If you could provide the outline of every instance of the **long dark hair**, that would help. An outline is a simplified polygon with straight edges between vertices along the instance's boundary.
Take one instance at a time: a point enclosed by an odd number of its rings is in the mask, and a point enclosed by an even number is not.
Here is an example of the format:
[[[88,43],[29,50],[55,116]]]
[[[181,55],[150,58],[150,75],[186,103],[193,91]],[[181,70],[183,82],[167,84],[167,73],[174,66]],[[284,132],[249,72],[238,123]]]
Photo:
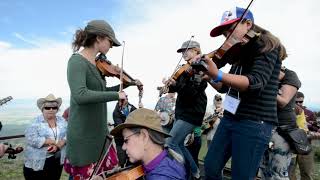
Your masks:
[[[279,38],[274,35],[267,30],[255,24],[253,24],[252,30],[260,34],[259,38],[265,45],[260,51],[262,52],[260,53],[268,52],[274,50],[275,48],[279,48],[279,56],[281,60],[284,60],[287,56],[286,48],[284,46],[279,39]]]
[[[74,39],[72,45],[73,52],[77,52],[80,48],[81,47],[91,47],[96,41],[97,37],[104,37],[96,34],[90,33],[89,33],[82,29],[78,29],[75,34],[74,37]]]

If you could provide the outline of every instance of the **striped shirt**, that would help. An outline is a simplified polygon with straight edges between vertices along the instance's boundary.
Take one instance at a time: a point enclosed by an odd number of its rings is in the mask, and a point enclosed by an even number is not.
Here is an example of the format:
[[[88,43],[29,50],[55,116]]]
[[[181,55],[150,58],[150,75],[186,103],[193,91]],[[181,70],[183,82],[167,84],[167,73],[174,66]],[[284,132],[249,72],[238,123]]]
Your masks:
[[[281,61],[279,57],[279,49],[276,48],[271,51],[262,53],[258,52],[263,46],[262,42],[258,40],[249,43],[243,47],[241,53],[238,57],[239,61],[238,65],[233,65],[228,73],[235,74],[239,74],[240,68],[242,69],[241,75],[246,76],[249,80],[249,86],[247,90],[243,92],[239,92],[239,96],[241,100],[239,106],[235,115],[225,111],[224,115],[227,116],[238,119],[247,119],[259,121],[266,121],[274,123],[277,123],[277,105],[276,98],[278,90],[278,76],[280,71],[281,65]],[[229,95],[236,97],[238,96],[238,91],[231,89]],[[228,92],[229,87],[223,86],[219,92],[224,93]]]

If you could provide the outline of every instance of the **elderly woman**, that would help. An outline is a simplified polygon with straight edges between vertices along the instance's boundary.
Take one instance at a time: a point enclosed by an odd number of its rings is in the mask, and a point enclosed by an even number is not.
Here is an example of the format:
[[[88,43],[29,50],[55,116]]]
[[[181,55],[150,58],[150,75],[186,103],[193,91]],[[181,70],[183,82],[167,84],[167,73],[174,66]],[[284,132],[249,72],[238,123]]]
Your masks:
[[[54,95],[50,94],[47,97],[38,99],[37,104],[38,108],[41,110],[42,114],[35,118],[34,122],[25,130],[26,141],[25,160],[23,172],[26,180],[42,179],[59,180],[61,175],[62,170],[62,166],[65,156],[66,133],[67,125],[66,121],[61,117],[56,115],[60,107],[62,102],[61,98],[56,98]]]
[[[183,158],[172,150],[168,151],[164,148],[165,138],[171,136],[165,132],[162,128],[160,122],[161,120],[159,115],[154,111],[144,108],[140,108],[130,113],[126,119],[125,123],[119,125],[112,130],[111,134],[115,136],[123,136],[124,142],[122,149],[125,150],[129,158],[129,161],[133,163],[137,162],[141,162],[144,168],[145,174],[147,180],[156,180],[175,179],[177,180],[186,179],[186,176],[184,166],[180,163]]]

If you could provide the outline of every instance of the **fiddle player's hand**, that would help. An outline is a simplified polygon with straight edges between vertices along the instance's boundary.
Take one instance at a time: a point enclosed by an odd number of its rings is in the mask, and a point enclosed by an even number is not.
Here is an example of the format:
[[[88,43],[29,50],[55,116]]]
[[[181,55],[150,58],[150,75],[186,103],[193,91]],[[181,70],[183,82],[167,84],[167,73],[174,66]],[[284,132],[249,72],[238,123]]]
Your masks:
[[[208,81],[209,81],[213,78],[211,78],[206,74],[202,76],[202,79]]]
[[[205,57],[201,59],[204,60],[207,65],[208,63],[208,71],[205,72],[208,76],[212,78],[216,78],[216,77],[218,74],[219,69],[217,67],[215,63],[206,55],[207,56],[203,56]]]
[[[135,85],[138,86],[143,86],[142,82],[138,79],[135,79]]]
[[[118,91],[119,97],[119,99],[122,100],[126,99],[126,95],[127,96],[125,92],[123,91],[119,92]]]

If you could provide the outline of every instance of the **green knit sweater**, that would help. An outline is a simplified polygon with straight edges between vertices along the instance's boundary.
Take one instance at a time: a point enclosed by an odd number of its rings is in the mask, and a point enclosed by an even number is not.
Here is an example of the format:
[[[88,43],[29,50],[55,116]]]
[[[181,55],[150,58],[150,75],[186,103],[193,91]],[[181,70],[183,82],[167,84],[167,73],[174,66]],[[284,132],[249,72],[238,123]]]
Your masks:
[[[106,102],[117,100],[119,98],[118,94],[119,86],[110,87],[106,87],[106,81],[100,74],[97,68],[82,56],[78,54],[73,54],[69,60],[68,64],[67,73],[68,84],[69,84],[71,94],[70,101],[70,111],[68,123],[67,138],[68,141],[67,146],[67,157],[73,166],[84,166],[97,161],[102,148],[105,136],[109,133],[107,129],[107,106]]]

